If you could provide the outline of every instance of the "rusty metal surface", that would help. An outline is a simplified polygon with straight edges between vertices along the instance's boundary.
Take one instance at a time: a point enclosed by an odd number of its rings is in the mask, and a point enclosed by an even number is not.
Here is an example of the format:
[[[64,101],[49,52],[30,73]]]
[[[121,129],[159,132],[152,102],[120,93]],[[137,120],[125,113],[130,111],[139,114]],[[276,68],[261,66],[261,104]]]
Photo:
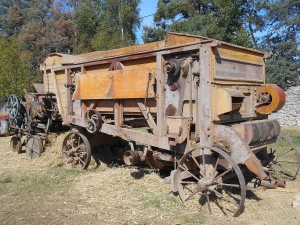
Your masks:
[[[284,105],[286,100],[286,96],[283,90],[279,87],[275,85],[273,85],[265,84],[260,87],[257,93],[261,102],[258,106],[256,110],[257,113],[264,114],[269,114],[273,112],[276,112],[281,109]],[[264,98],[263,94],[266,94],[270,96],[267,100],[262,99]]]
[[[243,163],[253,155],[253,154],[246,142],[245,142],[240,134],[232,128],[228,126],[218,125],[215,128],[215,138],[223,138],[229,142],[230,148],[229,146],[231,157],[238,163]]]
[[[74,167],[79,167],[77,168],[85,169],[89,166],[91,158],[91,147],[89,142],[87,138],[82,134],[78,132],[75,133],[71,132],[65,138],[62,145],[62,156],[64,163],[69,164],[70,164]]]
[[[280,125],[278,121],[279,120],[259,120],[255,121],[237,124],[233,126],[241,135],[244,139],[247,144],[251,146],[261,144],[277,138],[280,133]]]
[[[10,144],[10,146],[13,152],[16,152],[20,154],[22,151],[22,144],[21,139],[15,136],[14,135],[11,139]]]

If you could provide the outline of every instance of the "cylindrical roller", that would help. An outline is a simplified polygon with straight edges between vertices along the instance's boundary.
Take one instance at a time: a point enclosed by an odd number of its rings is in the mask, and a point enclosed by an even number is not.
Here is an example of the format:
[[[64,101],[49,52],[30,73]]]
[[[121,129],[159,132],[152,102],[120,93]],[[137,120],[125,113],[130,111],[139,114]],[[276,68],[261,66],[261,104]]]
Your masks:
[[[278,187],[282,187],[285,188],[286,186],[286,182],[282,180],[277,180],[277,183]]]
[[[262,186],[264,186],[268,189],[276,189],[278,187],[278,183],[277,180],[262,180],[261,183]]]
[[[133,165],[138,162],[140,161],[144,161],[143,152],[141,151],[135,151],[129,150],[131,151],[126,151],[123,156],[123,159],[126,165]]]

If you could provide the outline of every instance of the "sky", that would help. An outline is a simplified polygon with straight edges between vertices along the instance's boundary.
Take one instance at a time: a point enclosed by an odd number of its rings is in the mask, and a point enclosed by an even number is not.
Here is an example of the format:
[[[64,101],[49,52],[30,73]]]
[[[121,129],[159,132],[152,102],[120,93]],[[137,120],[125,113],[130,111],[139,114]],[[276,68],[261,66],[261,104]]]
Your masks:
[[[156,12],[157,6],[157,1],[159,0],[142,0],[139,9],[140,7],[140,17],[142,17],[153,14]],[[136,35],[137,35],[137,39],[138,43],[143,43],[141,36],[142,36],[142,30],[143,26],[147,25],[149,26],[153,24],[153,16],[149,16],[151,17],[144,18],[141,22],[141,24],[140,29],[137,30]]]

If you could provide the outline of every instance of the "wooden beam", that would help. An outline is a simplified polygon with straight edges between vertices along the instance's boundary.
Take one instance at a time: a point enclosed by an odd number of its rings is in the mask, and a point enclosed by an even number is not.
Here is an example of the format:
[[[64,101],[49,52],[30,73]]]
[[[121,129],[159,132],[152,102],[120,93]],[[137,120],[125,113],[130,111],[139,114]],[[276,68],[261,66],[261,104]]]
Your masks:
[[[64,115],[64,112],[62,108],[61,99],[59,91],[57,82],[56,77],[56,75],[53,69],[51,69],[51,73],[53,81],[54,87],[55,92],[58,106],[59,112],[62,115]]]
[[[152,131],[155,136],[157,135],[157,126],[152,116],[149,111],[143,103],[142,103],[139,99],[137,103],[143,115]]]

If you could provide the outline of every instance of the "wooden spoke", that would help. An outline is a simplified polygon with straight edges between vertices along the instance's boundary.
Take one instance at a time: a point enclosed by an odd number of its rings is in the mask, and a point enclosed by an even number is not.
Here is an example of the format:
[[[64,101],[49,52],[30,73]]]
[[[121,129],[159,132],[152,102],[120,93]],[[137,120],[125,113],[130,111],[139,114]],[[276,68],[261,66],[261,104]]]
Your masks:
[[[225,172],[224,172],[218,176],[213,179],[212,182],[216,180],[225,175],[231,171],[232,171],[232,168],[227,169]]]
[[[211,215],[212,213],[210,202],[210,199],[208,193],[206,193],[207,202],[208,204],[208,208]]]
[[[178,166],[188,173],[198,181],[200,180],[194,175],[182,166],[180,166],[182,165]]]
[[[189,196],[184,200],[187,201],[196,194],[199,192],[197,190],[195,191]]]
[[[202,173],[203,175],[204,173],[204,171],[202,170],[200,165],[195,158],[196,157],[191,156],[193,160],[198,167],[199,169]]]
[[[231,187],[240,188],[240,185],[233,184],[219,183],[218,184],[218,185],[223,186]]]
[[[235,202],[223,195],[217,191],[215,190],[212,191],[219,197],[222,198],[231,203],[238,207],[239,205]]]
[[[278,158],[283,155],[288,153],[289,152],[293,151],[295,149],[291,149],[289,150],[288,150],[278,155],[277,154],[277,158]]]
[[[203,174],[204,178],[206,175],[206,167],[205,160],[204,149],[202,149],[202,160],[204,169]]]

